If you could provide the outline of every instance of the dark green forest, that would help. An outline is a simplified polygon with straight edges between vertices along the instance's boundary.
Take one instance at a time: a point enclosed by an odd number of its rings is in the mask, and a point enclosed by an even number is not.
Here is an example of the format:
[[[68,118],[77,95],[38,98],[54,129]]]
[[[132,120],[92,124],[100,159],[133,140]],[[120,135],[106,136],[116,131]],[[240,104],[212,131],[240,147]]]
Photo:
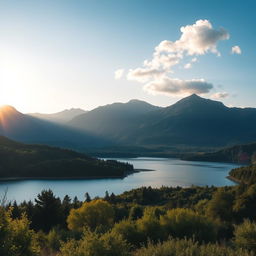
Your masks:
[[[237,168],[234,169],[230,171],[230,176],[236,179],[237,181],[242,182],[248,184],[252,184],[256,183],[256,165],[248,165],[250,166],[245,166]]]
[[[256,185],[242,184],[235,186],[217,188],[213,187],[203,187],[177,188],[164,187],[157,189],[149,187],[144,187],[125,192],[120,195],[106,193],[104,198],[91,198],[87,192],[82,202],[75,198],[71,199],[68,195],[61,199],[55,196],[51,190],[42,191],[34,201],[23,202],[19,204],[15,202],[9,202],[3,195],[0,210],[0,220],[1,224],[0,233],[0,255],[13,256],[19,255],[84,256],[118,256],[122,255],[133,256],[141,255],[178,256],[200,255],[205,256],[228,256],[239,255],[243,256],[256,255],[256,213],[255,209],[256,201]]]
[[[180,156],[185,160],[196,161],[202,161],[223,162],[228,162],[250,164],[256,163],[256,143],[249,143],[251,144],[236,145],[231,147],[227,147],[217,151],[208,153],[202,153],[186,154]]]
[[[70,150],[42,145],[31,145],[15,142],[4,137],[0,137],[0,179],[7,178],[88,178],[92,177],[96,178],[109,177],[124,177],[133,171],[133,167],[132,165],[111,160],[106,161],[94,158],[81,153]]]

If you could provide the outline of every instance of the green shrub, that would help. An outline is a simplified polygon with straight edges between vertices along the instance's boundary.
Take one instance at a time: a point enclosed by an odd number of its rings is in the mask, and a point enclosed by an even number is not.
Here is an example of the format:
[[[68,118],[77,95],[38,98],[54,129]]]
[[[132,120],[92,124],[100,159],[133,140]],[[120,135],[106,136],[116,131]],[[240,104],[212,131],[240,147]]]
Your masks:
[[[211,241],[216,241],[216,234],[215,223],[206,217],[188,209],[174,209],[168,211],[167,214],[160,217],[160,223],[162,228],[165,232],[165,239],[169,236],[180,238],[193,238],[198,241],[202,241],[206,242]]]
[[[242,224],[235,227],[234,235],[235,235],[234,241],[236,246],[242,248],[244,248],[250,250],[256,251],[256,223],[254,222],[250,222],[249,220],[245,220]]]
[[[241,249],[236,250],[226,247],[215,244],[205,244],[201,245],[197,242],[190,240],[183,239],[182,240],[171,239],[165,242],[156,244],[149,243],[147,247],[143,247],[134,252],[132,256],[253,256],[253,254],[245,250]]]

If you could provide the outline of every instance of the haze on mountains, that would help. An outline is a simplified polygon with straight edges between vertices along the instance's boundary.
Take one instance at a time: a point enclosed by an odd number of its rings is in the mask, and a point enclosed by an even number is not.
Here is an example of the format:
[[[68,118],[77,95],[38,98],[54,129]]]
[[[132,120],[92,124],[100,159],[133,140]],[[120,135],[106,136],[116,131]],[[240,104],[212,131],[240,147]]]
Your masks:
[[[70,109],[66,109],[62,111],[55,113],[51,114],[33,113],[29,113],[28,115],[38,118],[58,123],[63,123],[63,124],[70,121],[75,117],[82,114],[86,113],[87,111],[84,110],[79,108],[72,108]]]
[[[256,109],[250,108],[231,108],[227,107],[221,102],[205,99],[193,94],[168,107],[164,108],[157,107],[141,101],[132,101],[122,104],[114,104],[101,107],[82,115],[76,117],[68,123],[71,126],[85,131],[94,133],[125,145],[150,146],[171,146],[175,145],[198,146],[223,146],[241,143],[251,142],[256,140]]]
[[[73,128],[40,119],[27,115],[21,113],[17,111],[14,107],[10,106],[4,106],[0,108],[0,134],[7,137],[21,142],[30,143],[35,143],[52,145],[67,148],[71,148],[75,149],[82,150],[87,147],[92,147],[103,146],[107,143],[103,138],[99,138],[92,134],[87,132],[79,131]]]
[[[76,116],[64,125],[57,124],[27,115],[22,114],[11,107],[2,108],[0,111],[2,118],[0,129],[1,134],[19,141],[34,143],[42,143],[79,149],[114,146],[129,147],[127,146],[156,148],[163,147],[220,147],[256,141],[256,109],[252,108],[229,108],[220,102],[203,98],[193,94],[168,107],[158,107],[142,101],[136,100],[132,100],[126,103],[116,103],[99,107],[91,111]]]

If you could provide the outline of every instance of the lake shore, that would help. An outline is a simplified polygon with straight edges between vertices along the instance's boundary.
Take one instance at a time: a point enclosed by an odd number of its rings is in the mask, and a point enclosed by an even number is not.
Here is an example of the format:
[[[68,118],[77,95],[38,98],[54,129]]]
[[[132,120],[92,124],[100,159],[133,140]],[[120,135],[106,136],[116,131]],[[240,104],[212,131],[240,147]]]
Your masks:
[[[236,183],[237,184],[241,184],[241,181],[232,176],[228,175],[230,176],[225,177],[228,179]]]
[[[9,181],[14,181],[31,180],[83,180],[102,179],[123,179],[129,175],[131,175],[135,173],[144,172],[154,171],[156,170],[148,169],[135,169],[131,172],[127,172],[124,176],[91,176],[73,177],[33,177],[6,177],[0,178],[0,182]]]

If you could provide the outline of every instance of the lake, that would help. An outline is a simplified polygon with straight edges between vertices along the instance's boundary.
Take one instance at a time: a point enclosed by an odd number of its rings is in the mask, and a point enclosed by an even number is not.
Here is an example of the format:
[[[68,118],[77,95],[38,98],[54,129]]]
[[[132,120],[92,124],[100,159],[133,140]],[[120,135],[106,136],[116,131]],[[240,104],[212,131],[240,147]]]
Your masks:
[[[32,200],[44,189],[49,189],[53,190],[54,194],[62,198],[67,194],[72,197],[76,196],[83,201],[85,192],[89,193],[91,197],[100,196],[104,196],[106,191],[119,194],[125,191],[144,186],[160,187],[163,186],[175,186],[187,187],[193,185],[204,186],[208,185],[221,186],[230,185],[234,185],[234,183],[226,178],[229,172],[232,168],[239,167],[235,164],[206,162],[197,162],[185,161],[177,159],[163,158],[154,158],[142,157],[140,158],[129,158],[117,159],[117,160],[133,164],[135,169],[152,169],[156,171],[151,171],[135,173],[123,179],[73,180],[33,180],[11,181],[0,182],[0,195],[3,195],[4,191],[8,188],[7,197],[8,200],[20,202],[24,200]]]

